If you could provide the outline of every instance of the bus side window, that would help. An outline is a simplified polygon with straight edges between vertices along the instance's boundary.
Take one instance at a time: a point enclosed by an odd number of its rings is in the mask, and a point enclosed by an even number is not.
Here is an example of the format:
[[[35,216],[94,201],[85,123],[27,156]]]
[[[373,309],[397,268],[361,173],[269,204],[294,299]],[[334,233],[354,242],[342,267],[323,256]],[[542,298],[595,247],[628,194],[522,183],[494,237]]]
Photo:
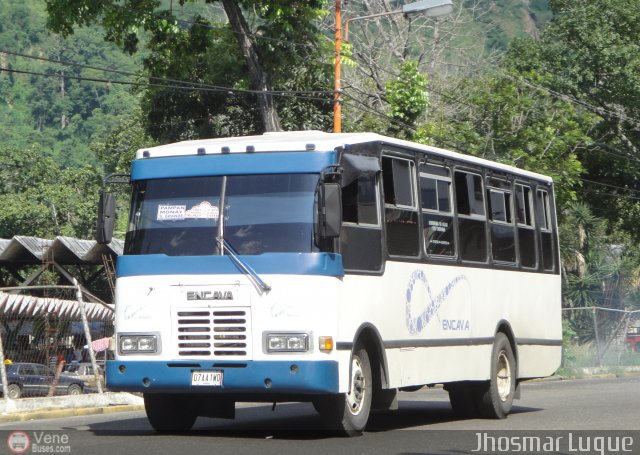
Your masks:
[[[452,208],[451,179],[450,170],[444,166],[433,164],[420,164],[420,184],[422,216],[423,222],[425,251],[428,255],[437,256],[454,257],[456,253]]]
[[[536,212],[540,238],[540,242],[542,251],[542,263],[544,271],[553,271],[555,265],[552,227],[549,200],[549,194],[546,190],[538,189],[537,191]]]
[[[490,220],[491,246],[492,256],[495,261],[513,263],[515,263],[516,258],[515,245],[515,237],[511,205],[511,200],[512,192],[504,190],[491,188],[487,190],[489,204]]]
[[[420,255],[420,240],[416,192],[415,164],[407,159],[383,157],[382,162],[384,191],[385,195],[385,219],[388,254],[396,256],[409,256],[416,257]]]
[[[532,207],[532,192],[531,187],[516,183],[515,188],[516,221],[517,225],[519,254],[521,266],[525,268],[537,268],[537,254],[535,230]]]
[[[345,270],[373,272],[381,270],[382,266],[382,231],[380,222],[378,190],[378,173],[363,173],[345,186],[342,191],[343,217],[343,223],[340,239],[340,250]]]
[[[458,216],[458,225],[460,256],[462,260],[474,262],[486,262],[487,258],[487,242],[485,224],[486,220],[484,206],[482,184],[482,180],[481,175],[462,171],[455,171],[455,175],[454,179],[456,199],[456,205]]]

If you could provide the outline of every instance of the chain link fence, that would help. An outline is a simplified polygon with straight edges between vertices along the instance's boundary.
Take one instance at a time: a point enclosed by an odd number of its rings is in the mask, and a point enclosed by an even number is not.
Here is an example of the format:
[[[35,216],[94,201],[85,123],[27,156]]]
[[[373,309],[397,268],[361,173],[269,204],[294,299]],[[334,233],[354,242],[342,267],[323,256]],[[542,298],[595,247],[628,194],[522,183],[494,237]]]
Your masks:
[[[109,342],[113,333],[113,307],[103,303],[84,302],[82,287],[74,280],[74,286],[25,286],[0,288],[0,365],[1,393],[5,400],[33,396],[49,396],[66,394],[99,393],[104,392],[104,361],[110,357]],[[17,292],[27,292],[38,295],[25,295]],[[47,298],[46,294],[55,294]]]
[[[636,370],[640,371],[640,310],[624,310],[601,307],[579,307],[575,308],[563,308],[563,326],[564,330],[563,357],[562,369],[581,370],[585,372],[605,367],[609,369],[624,371]]]

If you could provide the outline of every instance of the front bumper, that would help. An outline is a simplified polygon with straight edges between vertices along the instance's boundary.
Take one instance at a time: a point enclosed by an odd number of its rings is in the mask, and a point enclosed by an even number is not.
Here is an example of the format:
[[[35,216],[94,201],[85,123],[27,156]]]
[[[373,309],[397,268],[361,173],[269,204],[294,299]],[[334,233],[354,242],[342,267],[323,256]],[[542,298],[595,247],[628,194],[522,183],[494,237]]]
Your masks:
[[[270,395],[295,393],[306,394],[339,393],[338,363],[333,361],[237,361],[220,363],[197,361],[157,361],[111,360],[106,362],[106,380],[108,390],[149,393],[203,393],[240,394],[245,393]],[[217,370],[223,372],[223,386],[195,386],[191,384],[192,372]]]

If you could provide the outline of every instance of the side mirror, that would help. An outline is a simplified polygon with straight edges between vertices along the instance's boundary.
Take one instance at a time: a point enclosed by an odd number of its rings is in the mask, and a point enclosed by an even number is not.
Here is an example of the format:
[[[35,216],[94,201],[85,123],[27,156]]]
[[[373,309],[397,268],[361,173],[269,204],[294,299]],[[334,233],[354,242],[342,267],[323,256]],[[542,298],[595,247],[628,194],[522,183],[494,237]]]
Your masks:
[[[101,244],[107,244],[111,242],[113,234],[115,223],[116,202],[114,194],[103,192],[100,197],[96,231],[96,241]]]
[[[321,238],[334,238],[340,236],[340,231],[342,219],[341,187],[339,183],[330,183],[324,182],[319,185],[318,192],[318,218],[317,235]]]

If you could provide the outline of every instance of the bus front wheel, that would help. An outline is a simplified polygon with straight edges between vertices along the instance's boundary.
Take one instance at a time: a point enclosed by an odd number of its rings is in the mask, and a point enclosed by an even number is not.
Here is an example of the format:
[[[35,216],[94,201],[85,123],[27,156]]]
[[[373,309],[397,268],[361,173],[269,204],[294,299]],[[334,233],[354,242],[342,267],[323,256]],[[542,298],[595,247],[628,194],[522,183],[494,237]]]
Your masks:
[[[512,406],[515,393],[516,383],[516,362],[511,345],[507,337],[504,333],[498,332],[495,338],[491,359],[491,373],[490,380],[479,392],[477,396],[477,407],[482,417],[502,419],[506,418],[510,411]]]
[[[372,375],[370,361],[367,352],[364,348],[359,348],[352,353],[350,373],[350,387],[348,393],[328,396],[315,401],[314,406],[321,415],[327,426],[332,430],[336,430],[349,436],[359,436],[365,428],[370,414],[372,398]]]
[[[157,432],[164,433],[182,432],[190,430],[195,422],[197,415],[192,397],[184,394],[143,394],[146,414],[151,425]]]

